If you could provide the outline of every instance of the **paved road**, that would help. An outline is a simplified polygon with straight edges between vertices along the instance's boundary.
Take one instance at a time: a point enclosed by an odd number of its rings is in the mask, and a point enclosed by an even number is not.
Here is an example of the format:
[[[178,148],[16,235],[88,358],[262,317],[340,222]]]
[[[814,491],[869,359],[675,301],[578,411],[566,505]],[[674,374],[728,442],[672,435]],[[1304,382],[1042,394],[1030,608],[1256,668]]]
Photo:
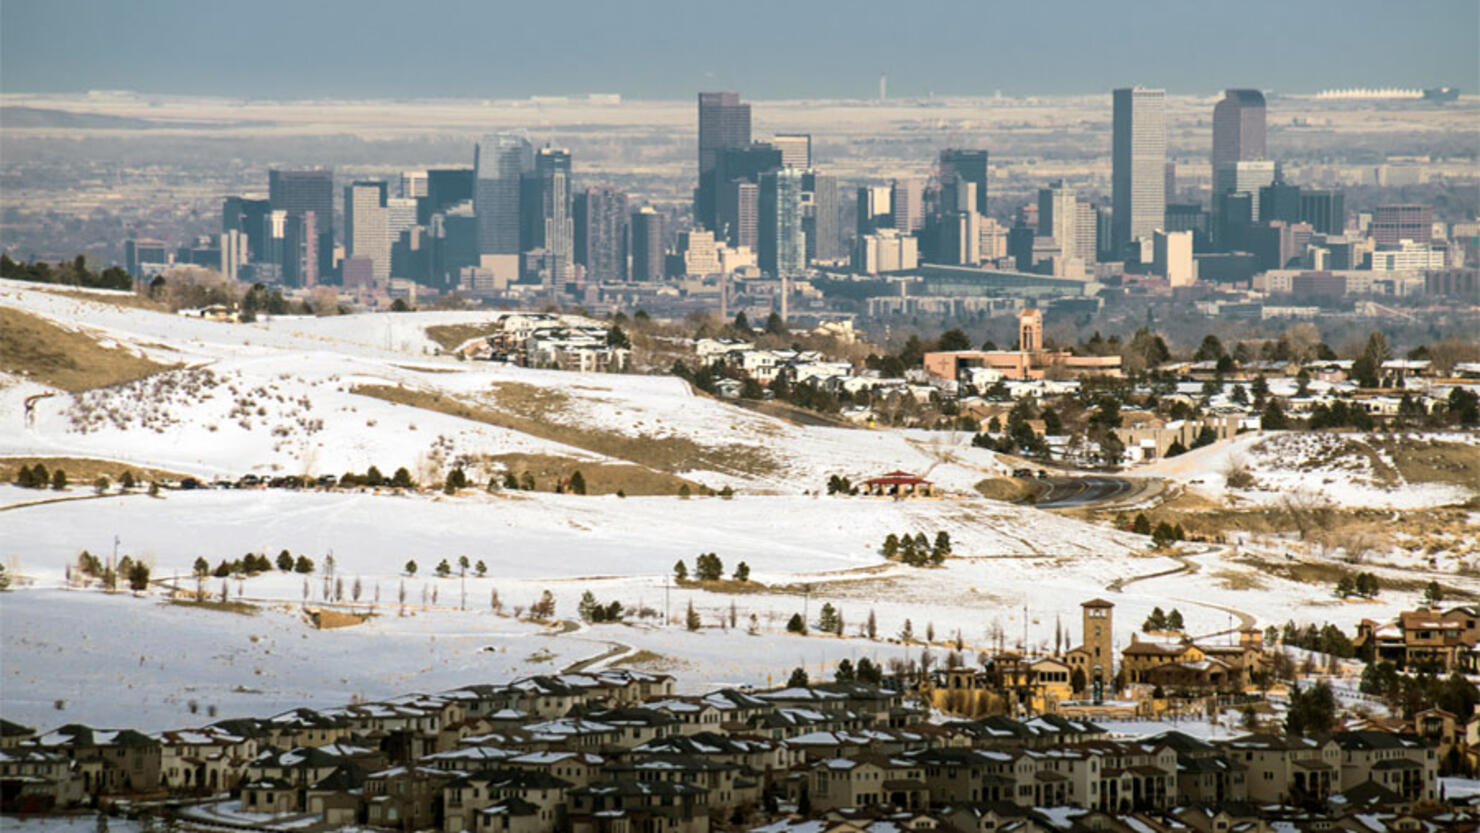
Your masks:
[[[1063,508],[1109,502],[1129,494],[1137,485],[1127,478],[1094,475],[1081,477],[1050,477],[1037,480],[1038,484],[1044,487],[1038,494],[1035,505],[1040,508]]]

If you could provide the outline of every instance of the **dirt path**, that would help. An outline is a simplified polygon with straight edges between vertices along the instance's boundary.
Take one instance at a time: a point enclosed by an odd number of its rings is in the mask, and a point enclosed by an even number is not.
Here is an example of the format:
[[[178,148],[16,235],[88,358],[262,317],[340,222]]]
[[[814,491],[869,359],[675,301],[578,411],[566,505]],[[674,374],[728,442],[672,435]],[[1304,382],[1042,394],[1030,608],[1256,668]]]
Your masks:
[[[1178,567],[1123,579],[1118,579],[1107,585],[1107,590],[1114,592],[1122,592],[1125,587],[1138,582],[1184,574],[1191,575],[1201,571],[1201,565],[1191,559],[1220,552],[1226,552],[1228,548],[1215,546],[1199,552],[1186,555],[1178,554],[1168,556],[1180,562]],[[1229,613],[1240,620],[1240,626],[1192,637],[1196,640],[1204,640],[1238,632],[1241,628],[1257,626],[1257,621],[1254,616],[1236,608],[1187,598],[1174,598],[1175,601]]]

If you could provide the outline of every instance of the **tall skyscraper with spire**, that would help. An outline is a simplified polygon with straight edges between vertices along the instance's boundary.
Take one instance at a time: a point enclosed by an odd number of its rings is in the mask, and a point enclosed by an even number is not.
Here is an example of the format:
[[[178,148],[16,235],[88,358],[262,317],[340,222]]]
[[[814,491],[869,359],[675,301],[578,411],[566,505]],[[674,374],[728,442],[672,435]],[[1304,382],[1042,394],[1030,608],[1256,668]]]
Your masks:
[[[571,154],[567,149],[544,147],[535,155],[533,172],[527,176],[522,197],[525,204],[521,246],[524,250],[545,249],[552,258],[553,279],[558,283],[568,279],[574,256],[573,193],[571,187]]]
[[[1114,252],[1117,258],[1123,257],[1126,246],[1131,240],[1150,237],[1155,230],[1164,227],[1166,142],[1164,91],[1136,87],[1115,89],[1113,93],[1112,232]]]

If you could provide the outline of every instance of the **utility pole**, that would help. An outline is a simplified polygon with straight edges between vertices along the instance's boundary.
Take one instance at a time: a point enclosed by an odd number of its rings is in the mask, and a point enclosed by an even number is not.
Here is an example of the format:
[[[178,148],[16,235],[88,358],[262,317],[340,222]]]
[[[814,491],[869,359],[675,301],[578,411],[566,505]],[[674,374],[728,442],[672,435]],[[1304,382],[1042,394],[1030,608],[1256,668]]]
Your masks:
[[[669,591],[670,584],[668,575],[665,572],[664,579],[664,627],[668,627],[670,614],[669,603],[670,596]]]

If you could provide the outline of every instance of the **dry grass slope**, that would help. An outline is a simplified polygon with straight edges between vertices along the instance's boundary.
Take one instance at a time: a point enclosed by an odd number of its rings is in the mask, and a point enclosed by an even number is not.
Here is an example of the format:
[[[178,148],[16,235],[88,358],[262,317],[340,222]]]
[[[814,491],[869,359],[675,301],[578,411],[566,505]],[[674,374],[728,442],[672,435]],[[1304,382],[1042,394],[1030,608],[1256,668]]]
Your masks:
[[[427,337],[437,343],[445,350],[451,351],[473,337],[492,335],[497,329],[496,325],[490,322],[486,324],[463,324],[433,325],[426,328]]]
[[[130,470],[138,483],[159,480],[177,480],[189,476],[166,470],[92,458],[62,457],[37,457],[18,456],[0,458],[0,481],[13,482],[21,467],[31,467],[40,462],[50,473],[60,469],[66,472],[69,482],[73,484],[91,484],[100,476],[109,478],[111,484],[115,489],[123,473]]]
[[[568,396],[564,393],[521,383],[505,383],[495,386],[496,407],[466,402],[432,391],[413,390],[398,386],[378,385],[358,385],[351,389],[354,393],[486,423],[670,473],[694,469],[704,469],[748,475],[764,475],[775,470],[776,462],[763,450],[744,445],[704,446],[684,437],[629,436],[609,429],[565,424],[552,419],[562,410]]]
[[[72,392],[78,392],[140,379],[169,368],[119,348],[102,346],[90,336],[60,327],[42,318],[12,308],[0,308],[0,371],[18,375]]]

